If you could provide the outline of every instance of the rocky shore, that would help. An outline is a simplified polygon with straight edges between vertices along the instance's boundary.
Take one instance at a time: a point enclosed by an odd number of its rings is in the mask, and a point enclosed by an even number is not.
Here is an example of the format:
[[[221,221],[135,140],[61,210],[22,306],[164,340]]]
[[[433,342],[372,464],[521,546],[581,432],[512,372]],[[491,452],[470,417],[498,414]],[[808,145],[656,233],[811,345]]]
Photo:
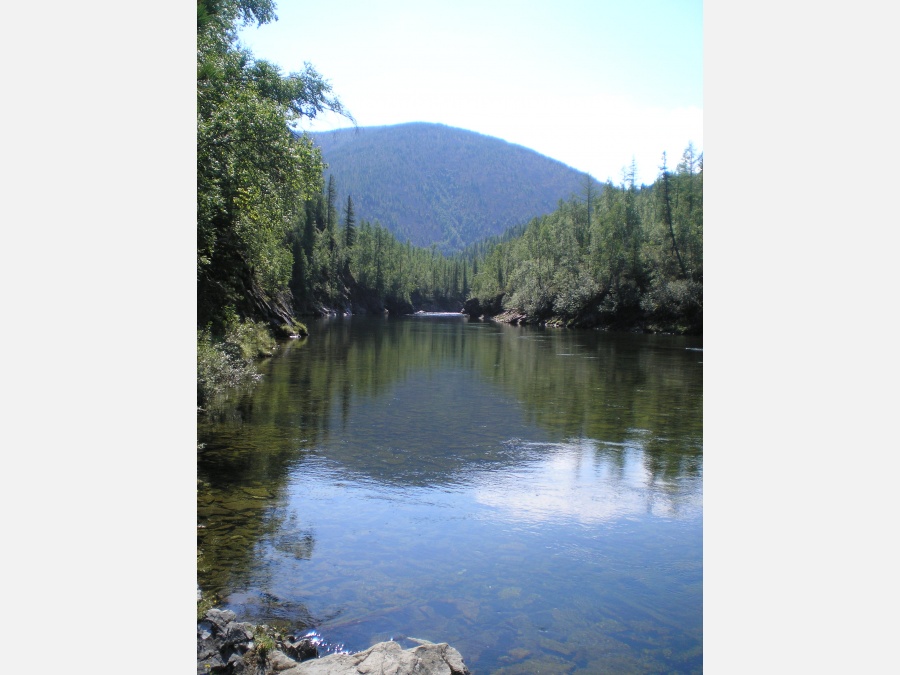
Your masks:
[[[320,658],[315,641],[307,637],[286,636],[267,626],[236,621],[236,615],[228,610],[210,609],[197,625],[197,675],[217,674],[226,675],[355,675],[361,673],[378,673],[384,675],[471,675],[459,652],[445,643],[426,643],[404,650],[396,641],[382,642],[358,653],[337,653]]]
[[[513,309],[503,309],[503,294],[489,300],[482,300],[471,298],[465,302],[462,312],[472,319],[488,320],[515,325],[533,325],[553,327],[582,328],[637,333],[659,333],[685,335],[702,335],[702,307],[689,307],[682,313],[674,313],[661,310],[650,312],[634,308],[612,312],[595,307],[592,311],[584,311],[574,316],[564,317],[550,314],[540,316],[530,315],[524,311]]]

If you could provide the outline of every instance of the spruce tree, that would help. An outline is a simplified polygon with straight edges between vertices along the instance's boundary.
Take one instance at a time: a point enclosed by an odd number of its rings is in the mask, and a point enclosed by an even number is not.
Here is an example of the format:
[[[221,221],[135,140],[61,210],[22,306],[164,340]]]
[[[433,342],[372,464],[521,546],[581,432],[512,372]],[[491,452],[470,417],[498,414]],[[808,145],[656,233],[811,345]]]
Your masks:
[[[348,196],[347,204],[345,214],[345,247],[348,252],[352,249],[355,239],[355,218],[352,200],[352,196]]]

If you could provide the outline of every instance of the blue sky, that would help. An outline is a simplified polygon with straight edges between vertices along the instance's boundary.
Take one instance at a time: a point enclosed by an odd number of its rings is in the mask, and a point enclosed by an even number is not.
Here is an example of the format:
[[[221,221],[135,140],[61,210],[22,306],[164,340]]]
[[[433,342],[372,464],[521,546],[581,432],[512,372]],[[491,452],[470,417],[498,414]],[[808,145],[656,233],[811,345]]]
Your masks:
[[[287,72],[301,70],[307,60],[327,79],[361,127],[417,121],[437,122],[486,134],[526,146],[603,180],[620,181],[622,169],[636,159],[639,180],[650,184],[656,176],[663,150],[674,167],[689,141],[703,149],[703,6],[699,0],[615,2],[600,0],[511,1],[507,0],[462,0],[434,2],[423,0],[341,1],[330,3],[284,0],[277,2],[278,21],[262,27],[249,27],[241,31],[241,41],[259,58],[269,59]],[[308,130],[324,130],[348,126],[347,120],[331,116],[305,125]]]

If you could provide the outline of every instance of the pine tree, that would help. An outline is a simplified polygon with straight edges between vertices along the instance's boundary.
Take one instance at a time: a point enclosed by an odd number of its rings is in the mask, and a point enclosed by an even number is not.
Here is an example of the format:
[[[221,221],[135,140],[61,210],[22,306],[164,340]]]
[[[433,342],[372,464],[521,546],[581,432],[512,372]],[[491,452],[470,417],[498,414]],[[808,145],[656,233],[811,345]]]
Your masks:
[[[336,224],[336,188],[334,176],[330,175],[327,185],[326,198],[326,211],[325,215],[326,219],[326,228]]]
[[[662,153],[663,164],[660,168],[661,173],[659,179],[661,186],[663,217],[671,237],[672,247],[678,261],[681,272],[682,278],[688,277],[677,243],[674,230],[672,210],[672,197],[671,175],[668,171],[665,152]]]
[[[345,247],[349,253],[355,243],[355,218],[352,200],[352,196],[348,196],[347,204],[345,212]]]

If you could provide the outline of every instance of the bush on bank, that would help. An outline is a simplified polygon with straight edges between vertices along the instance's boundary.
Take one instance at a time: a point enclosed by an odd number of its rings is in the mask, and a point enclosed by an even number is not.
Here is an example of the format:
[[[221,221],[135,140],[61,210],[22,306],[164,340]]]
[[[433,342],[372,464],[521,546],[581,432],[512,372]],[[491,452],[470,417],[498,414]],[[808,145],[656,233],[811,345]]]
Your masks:
[[[260,377],[256,367],[256,361],[273,353],[277,343],[265,324],[247,319],[239,320],[234,316],[227,322],[224,335],[220,337],[213,336],[209,327],[197,331],[197,401],[198,409],[203,409],[216,400],[224,396],[229,389],[247,386],[256,382]]]

